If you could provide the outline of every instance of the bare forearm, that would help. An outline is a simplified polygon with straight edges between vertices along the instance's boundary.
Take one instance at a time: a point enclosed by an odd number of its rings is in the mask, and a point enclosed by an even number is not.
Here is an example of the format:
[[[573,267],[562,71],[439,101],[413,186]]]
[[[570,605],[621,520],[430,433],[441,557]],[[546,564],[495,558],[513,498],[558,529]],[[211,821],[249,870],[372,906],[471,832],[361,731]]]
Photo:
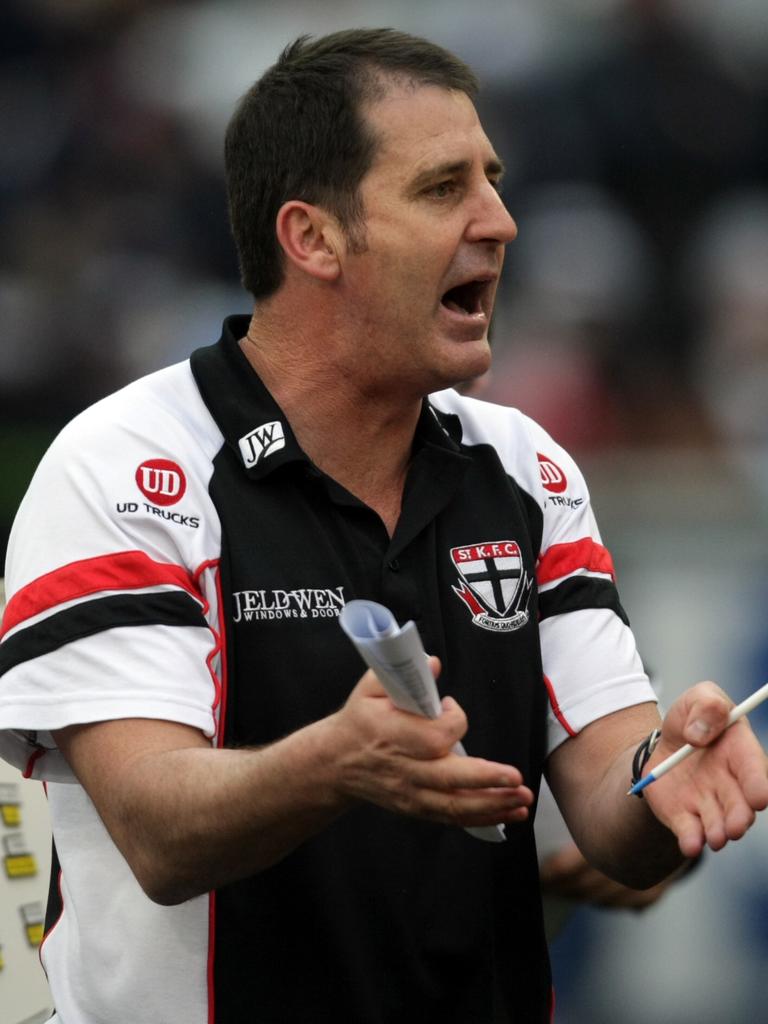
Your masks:
[[[193,748],[146,755],[135,762],[124,782],[122,801],[114,810],[121,823],[111,829],[143,888],[154,901],[171,905],[268,868],[335,819],[349,804],[333,788],[322,753],[323,723],[317,723],[265,748],[256,750]]]
[[[685,862],[675,835],[658,820],[645,800],[627,795],[631,777],[632,759],[641,737],[619,755],[588,799],[578,840],[579,845],[589,861],[613,879],[633,888],[644,889],[657,884]]]
[[[656,818],[646,800],[627,796],[631,778],[633,754],[643,738],[660,722],[654,705],[644,704],[598,720],[553,753],[548,766],[549,781],[574,839],[589,862],[615,880],[635,888],[644,888],[659,882],[683,862],[676,837]]]

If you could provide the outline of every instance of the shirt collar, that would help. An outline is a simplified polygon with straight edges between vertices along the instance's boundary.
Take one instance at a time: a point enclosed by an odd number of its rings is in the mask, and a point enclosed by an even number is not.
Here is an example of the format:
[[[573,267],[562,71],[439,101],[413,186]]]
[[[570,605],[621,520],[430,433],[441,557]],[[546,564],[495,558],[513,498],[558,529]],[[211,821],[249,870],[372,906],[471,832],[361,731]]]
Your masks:
[[[249,315],[232,315],[224,320],[220,339],[216,344],[195,350],[190,359],[192,371],[201,394],[210,412],[247,475],[253,479],[261,479],[280,467],[292,463],[312,464],[299,444],[284,413],[251,365],[239,346],[239,340],[247,334]],[[414,436],[414,453],[423,448],[441,449],[456,454],[460,453],[461,425],[457,416],[436,410],[425,398]]]
[[[310,462],[296,440],[286,417],[241,350],[239,341],[247,332],[249,321],[248,315],[236,315],[225,318],[220,339],[217,344],[196,350],[191,357],[192,372],[205,403],[244,470],[252,479],[260,479],[279,467],[294,462]]]

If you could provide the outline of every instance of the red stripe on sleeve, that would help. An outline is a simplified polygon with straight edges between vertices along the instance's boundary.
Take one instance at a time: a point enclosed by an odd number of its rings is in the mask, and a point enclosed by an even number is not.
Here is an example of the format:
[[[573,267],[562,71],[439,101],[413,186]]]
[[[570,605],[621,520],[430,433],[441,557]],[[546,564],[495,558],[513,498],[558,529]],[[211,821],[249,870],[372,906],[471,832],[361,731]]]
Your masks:
[[[137,550],[105,555],[70,563],[36,579],[17,592],[9,602],[3,618],[1,636],[25,620],[60,604],[103,591],[129,590],[166,584],[180,587],[204,604],[204,600],[188,571],[181,566],[154,561],[143,552]]]
[[[23,779],[31,779],[34,769],[35,764],[46,752],[45,748],[37,747],[33,751],[28,760],[22,775]]]
[[[577,735],[577,731],[570,725],[561,710],[551,680],[545,675],[542,676],[548,693],[550,705],[555,716],[566,731],[570,737]]]
[[[227,655],[224,625],[224,607],[221,586],[220,559],[204,561],[195,571],[194,580],[197,587],[204,571],[211,568],[214,572],[217,606],[216,618],[218,629],[214,629],[209,621],[208,627],[214,638],[215,643],[207,658],[206,663],[214,685],[215,696],[212,708],[213,712],[219,711],[217,730],[215,741],[217,746],[223,745],[224,725],[224,717],[226,709],[227,665]],[[218,676],[214,668],[214,659],[220,654],[220,670]]]
[[[573,542],[553,545],[541,556],[536,569],[537,582],[539,586],[568,575],[579,569],[608,574],[615,580],[614,564],[609,551],[589,537],[585,537]]]

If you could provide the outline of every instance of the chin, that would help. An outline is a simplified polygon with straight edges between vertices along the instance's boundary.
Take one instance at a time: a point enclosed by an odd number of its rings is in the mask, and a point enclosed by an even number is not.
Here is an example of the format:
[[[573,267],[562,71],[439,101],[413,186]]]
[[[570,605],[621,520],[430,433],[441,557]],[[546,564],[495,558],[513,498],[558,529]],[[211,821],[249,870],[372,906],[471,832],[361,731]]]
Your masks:
[[[481,337],[459,340],[442,336],[433,339],[429,346],[422,347],[422,358],[416,358],[409,369],[402,367],[401,384],[408,378],[425,394],[455,387],[459,388],[466,382],[483,376],[489,370],[491,362],[491,351],[486,334]]]
[[[451,368],[452,381],[450,386],[455,386],[459,383],[476,379],[487,373],[491,365],[491,350],[486,336],[476,341],[465,343],[459,354],[460,358],[456,359],[456,366]]]
[[[457,369],[453,372],[441,374],[438,380],[437,375],[434,386],[429,390],[433,392],[453,388],[465,394],[478,395],[483,389],[482,384],[490,367],[490,359],[479,366],[475,365]]]

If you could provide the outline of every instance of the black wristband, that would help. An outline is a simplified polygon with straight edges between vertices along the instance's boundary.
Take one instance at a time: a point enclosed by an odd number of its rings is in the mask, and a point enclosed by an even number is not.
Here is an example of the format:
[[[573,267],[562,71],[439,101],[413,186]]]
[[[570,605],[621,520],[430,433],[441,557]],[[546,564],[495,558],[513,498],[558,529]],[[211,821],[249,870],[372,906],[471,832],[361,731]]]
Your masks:
[[[659,741],[661,737],[661,729],[654,729],[643,741],[638,747],[634,755],[632,765],[632,779],[631,784],[633,788],[642,779],[642,773]],[[633,795],[643,799],[643,793],[640,791]]]

